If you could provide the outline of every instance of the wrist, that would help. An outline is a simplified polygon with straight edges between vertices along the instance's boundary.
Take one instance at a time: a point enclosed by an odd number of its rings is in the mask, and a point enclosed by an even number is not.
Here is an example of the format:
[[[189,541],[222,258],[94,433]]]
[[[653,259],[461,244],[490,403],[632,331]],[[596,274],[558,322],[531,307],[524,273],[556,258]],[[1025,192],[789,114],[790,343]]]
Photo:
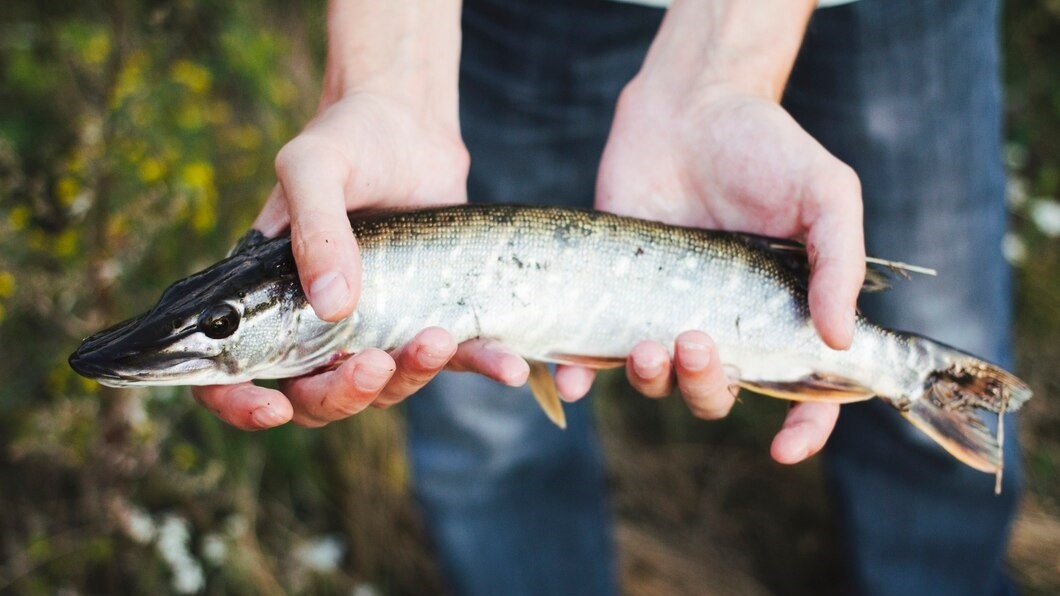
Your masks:
[[[713,2],[697,0],[676,0],[666,16],[636,79],[638,84],[663,87],[683,92],[719,88],[728,88],[778,101],[799,50],[808,20],[816,4],[816,0],[797,0],[778,2],[770,0],[728,0]]]
[[[444,0],[428,2],[396,2],[378,3],[371,0],[331,0],[328,10],[328,52],[320,104],[321,109],[349,95],[366,93],[402,103],[422,113],[457,123],[458,119],[458,87],[460,44],[460,0]]]

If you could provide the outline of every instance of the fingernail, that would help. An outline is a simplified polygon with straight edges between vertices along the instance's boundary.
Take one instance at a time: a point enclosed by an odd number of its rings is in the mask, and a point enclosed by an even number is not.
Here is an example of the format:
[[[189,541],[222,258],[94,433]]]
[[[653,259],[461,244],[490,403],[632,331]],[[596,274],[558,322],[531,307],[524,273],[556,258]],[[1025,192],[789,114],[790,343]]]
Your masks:
[[[686,369],[692,371],[699,371],[704,369],[710,364],[710,352],[706,344],[695,342],[681,342],[679,346],[680,361],[682,366]]]
[[[344,277],[340,273],[332,271],[322,275],[315,280],[309,290],[309,299],[318,317],[325,320],[335,315],[345,307],[349,299],[350,288]]]
[[[633,364],[635,374],[642,379],[649,379],[657,376],[663,371],[664,362],[660,359],[654,359],[654,358],[648,361],[636,360],[635,359]]]
[[[284,416],[278,411],[270,407],[262,407],[252,411],[251,418],[255,425],[261,428],[271,428],[279,425],[285,422]]]
[[[376,392],[382,389],[393,373],[393,369],[382,368],[368,364],[358,364],[354,372],[352,381],[354,386],[360,391],[367,393]]]

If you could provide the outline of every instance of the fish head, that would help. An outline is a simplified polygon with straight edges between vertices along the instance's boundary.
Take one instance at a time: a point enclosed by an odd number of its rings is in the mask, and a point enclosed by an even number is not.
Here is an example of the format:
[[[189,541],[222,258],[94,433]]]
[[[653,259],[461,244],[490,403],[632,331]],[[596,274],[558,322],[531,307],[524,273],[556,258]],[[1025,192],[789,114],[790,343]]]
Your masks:
[[[289,240],[282,239],[251,248],[170,286],[150,311],[87,337],[69,359],[71,367],[80,374],[109,386],[232,384],[256,378],[277,378],[289,370],[311,366],[315,351],[329,339],[335,325],[315,318],[305,299],[291,253]],[[295,341],[301,336],[309,336],[306,342]]]

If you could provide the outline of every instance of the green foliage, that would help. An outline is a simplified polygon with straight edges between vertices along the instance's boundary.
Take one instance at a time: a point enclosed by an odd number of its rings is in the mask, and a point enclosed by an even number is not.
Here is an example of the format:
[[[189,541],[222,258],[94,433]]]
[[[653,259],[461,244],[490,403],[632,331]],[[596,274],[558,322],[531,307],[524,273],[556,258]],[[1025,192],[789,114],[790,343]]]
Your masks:
[[[246,228],[273,185],[272,158],[315,106],[322,21],[323,3],[216,4],[164,1],[109,3],[107,9],[26,3],[0,17],[0,375],[0,530],[0,592],[52,593],[66,586],[93,593],[348,591],[364,581],[407,593],[433,575],[422,558],[390,563],[370,545],[385,540],[421,545],[408,503],[400,427],[395,415],[378,413],[315,434],[291,428],[255,435],[232,430],[190,400],[185,389],[115,392],[74,376],[64,360],[82,336],[144,308],[169,283],[217,259]],[[365,507],[387,512],[369,536],[346,516],[373,516]],[[313,561],[313,547],[340,555],[337,560]],[[339,541],[322,541],[338,528],[346,529]],[[357,445],[360,459],[346,457]]]

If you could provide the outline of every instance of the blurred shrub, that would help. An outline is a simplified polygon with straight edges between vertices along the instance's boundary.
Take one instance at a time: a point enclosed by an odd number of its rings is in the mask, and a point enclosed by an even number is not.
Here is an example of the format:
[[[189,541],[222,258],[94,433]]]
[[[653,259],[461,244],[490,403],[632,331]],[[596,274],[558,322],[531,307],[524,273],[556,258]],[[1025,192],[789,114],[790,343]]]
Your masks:
[[[186,390],[112,391],[75,376],[64,360],[82,336],[143,309],[168,283],[216,260],[247,227],[274,183],[272,158],[315,106],[322,47],[322,2],[202,3],[183,0],[116,1],[97,4],[47,2],[6,4],[0,21],[0,385],[0,592],[51,593],[67,588],[93,593],[349,591],[354,586],[379,586],[393,593],[416,592],[432,579],[408,504],[401,427],[393,414],[375,413],[315,434],[292,428],[254,435],[229,429],[188,399]]]

